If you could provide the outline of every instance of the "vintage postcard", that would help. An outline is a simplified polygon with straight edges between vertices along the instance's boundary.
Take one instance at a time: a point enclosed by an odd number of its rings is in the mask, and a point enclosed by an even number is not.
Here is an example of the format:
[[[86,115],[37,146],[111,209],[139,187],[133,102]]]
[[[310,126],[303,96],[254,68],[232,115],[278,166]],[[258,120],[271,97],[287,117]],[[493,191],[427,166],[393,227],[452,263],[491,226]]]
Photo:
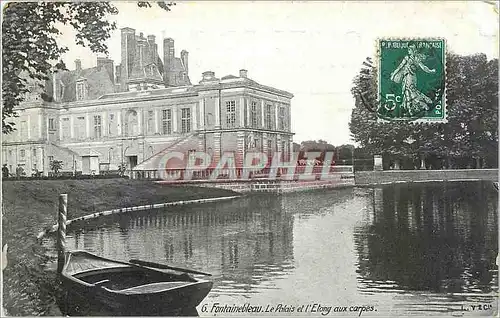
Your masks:
[[[498,316],[498,103],[499,7],[496,1],[251,1],[130,1],[28,2],[2,1],[2,201],[1,316],[96,316],[315,317]]]

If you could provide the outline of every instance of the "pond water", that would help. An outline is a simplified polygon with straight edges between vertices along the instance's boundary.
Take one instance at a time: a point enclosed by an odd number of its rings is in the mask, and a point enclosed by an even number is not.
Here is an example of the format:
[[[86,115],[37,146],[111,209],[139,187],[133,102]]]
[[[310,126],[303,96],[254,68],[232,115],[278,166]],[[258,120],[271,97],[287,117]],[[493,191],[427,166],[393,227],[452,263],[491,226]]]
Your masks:
[[[72,226],[69,230],[67,246],[71,249],[83,249],[105,257],[122,260],[140,259],[213,273],[214,288],[196,310],[200,316],[225,315],[220,311],[223,306],[262,306],[262,314],[271,307],[281,315],[336,315],[359,316],[354,306],[365,306],[364,316],[451,314],[455,316],[474,315],[492,316],[497,310],[498,278],[495,261],[498,250],[498,234],[497,193],[490,182],[459,182],[453,183],[400,184],[374,188],[355,188],[280,195],[252,195],[231,201],[171,208],[164,210],[118,215]]]

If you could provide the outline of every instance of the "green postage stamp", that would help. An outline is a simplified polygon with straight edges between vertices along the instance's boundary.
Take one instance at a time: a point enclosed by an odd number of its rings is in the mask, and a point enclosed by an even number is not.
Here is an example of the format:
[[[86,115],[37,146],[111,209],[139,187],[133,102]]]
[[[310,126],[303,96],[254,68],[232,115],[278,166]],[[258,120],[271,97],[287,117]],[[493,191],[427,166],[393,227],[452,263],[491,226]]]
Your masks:
[[[434,122],[446,122],[446,98],[445,93],[446,59],[446,44],[444,39],[410,39],[380,39],[377,44],[378,54],[378,90],[379,102],[377,110],[378,121],[391,121]]]

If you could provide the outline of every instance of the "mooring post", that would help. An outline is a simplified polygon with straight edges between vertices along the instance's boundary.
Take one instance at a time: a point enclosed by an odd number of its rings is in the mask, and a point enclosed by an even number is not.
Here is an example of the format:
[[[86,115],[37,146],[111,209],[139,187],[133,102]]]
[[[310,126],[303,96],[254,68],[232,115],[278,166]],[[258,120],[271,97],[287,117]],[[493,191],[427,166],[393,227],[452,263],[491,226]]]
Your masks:
[[[57,272],[61,274],[65,262],[66,240],[66,231],[67,209],[67,194],[60,194],[59,197],[58,220],[57,244],[58,257]]]

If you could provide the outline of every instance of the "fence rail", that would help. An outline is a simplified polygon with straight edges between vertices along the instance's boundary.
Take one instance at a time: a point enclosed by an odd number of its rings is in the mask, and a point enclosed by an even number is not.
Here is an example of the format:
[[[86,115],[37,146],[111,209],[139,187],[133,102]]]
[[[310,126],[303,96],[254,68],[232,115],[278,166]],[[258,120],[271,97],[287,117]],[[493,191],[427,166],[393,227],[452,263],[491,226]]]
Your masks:
[[[266,168],[256,171],[254,167],[240,167],[232,169],[225,169],[207,168],[202,170],[196,169],[187,169],[183,168],[179,169],[169,168],[162,170],[134,170],[130,172],[131,179],[144,179],[167,180],[175,181],[176,180],[184,181],[197,180],[242,180],[271,179],[296,180],[308,177],[312,179],[347,178],[353,176],[353,166],[333,166],[329,167],[317,166],[296,166],[273,168]]]

